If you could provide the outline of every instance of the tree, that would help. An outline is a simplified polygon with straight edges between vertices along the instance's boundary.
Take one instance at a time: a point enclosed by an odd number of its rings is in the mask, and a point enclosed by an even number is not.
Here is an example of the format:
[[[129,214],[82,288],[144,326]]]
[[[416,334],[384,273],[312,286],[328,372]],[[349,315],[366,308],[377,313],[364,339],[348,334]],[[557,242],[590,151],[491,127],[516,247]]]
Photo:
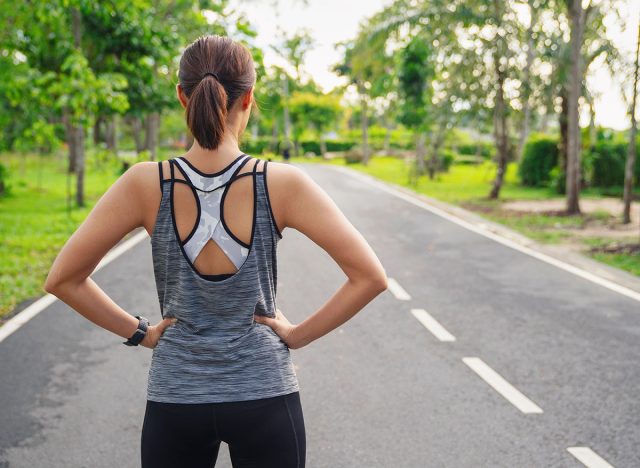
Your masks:
[[[640,58],[640,24],[639,22],[635,59],[631,105],[629,110],[631,123],[629,138],[628,151],[625,169],[624,192],[624,198],[623,223],[627,224],[631,222],[631,217],[630,213],[633,196],[633,171],[635,163],[636,153],[636,139],[637,131],[636,108],[637,102],[639,74]]]
[[[305,56],[314,47],[314,42],[309,32],[305,29],[299,30],[290,37],[280,28],[281,43],[270,47],[290,64],[293,66],[296,74],[295,80],[301,85],[302,71],[302,66]],[[283,70],[281,74],[284,127],[284,133],[285,139],[288,143],[290,136],[290,130],[292,124],[289,109],[289,96],[293,91],[290,85],[292,80],[289,76],[287,72]],[[294,154],[298,156],[298,137],[301,131],[294,129]]]
[[[326,155],[326,143],[324,139],[324,134],[327,129],[336,122],[337,118],[341,112],[341,108],[337,97],[325,94],[319,94],[308,92],[297,92],[290,98],[290,103],[292,114],[299,117],[300,128],[311,125],[314,128],[319,139],[322,157]]]
[[[568,98],[567,102],[568,116],[567,166],[566,171],[566,209],[568,214],[580,214],[579,202],[580,182],[580,165],[581,141],[579,117],[579,99],[581,95],[583,76],[583,70],[582,47],[584,35],[585,11],[582,5],[582,0],[568,0],[570,25],[570,70],[568,82]]]
[[[431,61],[432,50],[425,38],[420,36],[414,36],[400,53],[399,78],[399,92],[400,100],[399,121],[414,132],[416,138],[415,175],[420,176],[425,172],[424,161],[427,132],[431,124],[431,115],[430,111],[433,89],[434,68]],[[435,172],[434,164],[430,162],[429,167],[429,174],[432,179]]]

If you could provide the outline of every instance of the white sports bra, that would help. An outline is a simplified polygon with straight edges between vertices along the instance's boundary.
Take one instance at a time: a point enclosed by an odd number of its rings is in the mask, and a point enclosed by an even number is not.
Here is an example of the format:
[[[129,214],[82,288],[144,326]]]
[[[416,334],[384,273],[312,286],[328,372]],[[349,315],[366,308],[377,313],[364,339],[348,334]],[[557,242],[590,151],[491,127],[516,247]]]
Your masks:
[[[214,174],[206,175],[200,172],[181,156],[174,159],[178,164],[187,181],[195,190],[198,212],[195,225],[192,231],[183,243],[183,247],[188,257],[193,263],[210,238],[213,240],[229,258],[238,269],[241,267],[249,252],[249,246],[232,234],[227,226],[221,213],[226,193],[237,173],[251,157],[243,153],[233,162],[222,170]]]

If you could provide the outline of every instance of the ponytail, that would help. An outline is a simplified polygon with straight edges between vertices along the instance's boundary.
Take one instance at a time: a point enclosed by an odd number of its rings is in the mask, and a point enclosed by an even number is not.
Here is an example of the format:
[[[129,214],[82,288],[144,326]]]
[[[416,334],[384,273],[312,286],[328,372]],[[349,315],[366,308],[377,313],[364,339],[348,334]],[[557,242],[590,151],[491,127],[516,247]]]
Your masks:
[[[227,107],[227,94],[221,83],[211,75],[206,75],[196,86],[188,100],[185,112],[186,116],[187,124],[194,137],[203,148],[210,149],[215,149],[219,146],[226,128],[226,120],[228,112]]]

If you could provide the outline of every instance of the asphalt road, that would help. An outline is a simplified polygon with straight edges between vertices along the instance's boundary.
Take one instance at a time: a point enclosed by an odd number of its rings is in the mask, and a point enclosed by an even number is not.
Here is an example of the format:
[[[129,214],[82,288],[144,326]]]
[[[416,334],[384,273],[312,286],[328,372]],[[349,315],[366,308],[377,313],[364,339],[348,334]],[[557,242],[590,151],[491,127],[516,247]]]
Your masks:
[[[303,166],[329,193],[377,252],[388,273],[411,297],[400,301],[390,290],[382,294],[345,325],[307,347],[292,351],[299,379],[306,426],[307,467],[584,467],[567,449],[586,446],[615,467],[640,467],[640,303],[465,229],[332,167]],[[0,344],[0,467],[139,467],[139,443],[145,400],[146,381],[151,349],[123,347],[119,338],[95,326],[58,300]],[[279,248],[278,306],[292,321],[301,321],[324,303],[345,278],[326,253],[295,230],[286,229]],[[159,320],[160,314],[154,287],[149,239],[145,240],[92,276],[125,310]],[[542,413],[525,414],[465,364],[463,357],[478,357],[542,409]],[[440,342],[410,311],[423,308],[456,339]],[[230,467],[228,452],[223,443],[217,467]]]

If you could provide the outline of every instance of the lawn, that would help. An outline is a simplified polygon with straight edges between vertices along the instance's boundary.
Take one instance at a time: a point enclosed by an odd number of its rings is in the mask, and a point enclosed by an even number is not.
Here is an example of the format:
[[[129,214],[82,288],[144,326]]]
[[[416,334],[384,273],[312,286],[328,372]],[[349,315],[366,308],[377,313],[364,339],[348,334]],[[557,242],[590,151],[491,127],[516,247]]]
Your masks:
[[[42,156],[9,154],[0,154],[0,162],[7,167],[9,172],[8,183],[11,187],[11,195],[0,198],[0,289],[0,320],[24,300],[45,294],[43,285],[53,260],[66,241],[87,216],[98,199],[119,176],[120,161],[114,160],[98,163],[97,152],[87,151],[85,194],[86,206],[82,208],[76,207],[74,196],[67,204],[66,188],[67,184],[66,165],[66,155],[62,154]],[[76,179],[72,175],[68,180],[74,195]]]
[[[578,216],[566,216],[558,214],[532,213],[518,213],[502,209],[501,204],[506,201],[517,200],[545,200],[561,198],[553,189],[545,188],[524,187],[518,184],[517,164],[512,163],[508,166],[499,201],[489,200],[487,198],[495,172],[495,165],[489,161],[479,165],[453,165],[448,172],[438,174],[433,181],[426,176],[421,177],[416,185],[409,185],[409,165],[401,159],[385,156],[377,156],[372,158],[367,166],[360,163],[346,163],[343,157],[325,161],[314,157],[314,161],[350,167],[385,181],[405,187],[439,200],[461,206],[490,220],[503,224],[516,231],[541,243],[556,244],[561,243],[577,245],[586,254],[597,260],[640,276],[640,253],[620,254],[589,251],[594,238],[575,235],[580,230],[587,226],[610,223],[612,218],[606,213],[591,213]],[[582,199],[597,199],[603,196],[600,189],[586,189],[581,194]],[[638,235],[626,241],[638,242]],[[636,194],[640,196],[640,188],[636,187]],[[303,157],[295,160],[304,161]]]

